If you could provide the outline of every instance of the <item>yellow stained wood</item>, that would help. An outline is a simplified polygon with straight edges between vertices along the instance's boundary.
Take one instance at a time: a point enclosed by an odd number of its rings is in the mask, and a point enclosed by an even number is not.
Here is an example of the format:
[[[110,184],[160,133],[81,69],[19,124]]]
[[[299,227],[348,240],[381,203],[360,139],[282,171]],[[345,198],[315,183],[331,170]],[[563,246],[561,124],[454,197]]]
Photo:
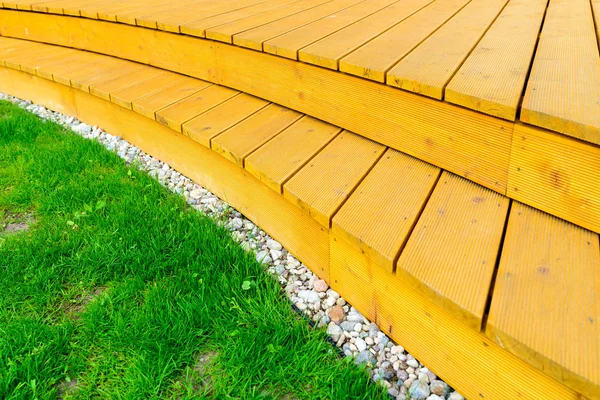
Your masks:
[[[551,0],[547,11],[521,109],[521,121],[597,144],[600,144],[600,58],[590,0]]]
[[[4,65],[7,67],[19,70],[23,64],[26,67],[34,66],[40,61],[49,58],[52,60],[58,51],[60,57],[65,56],[72,55],[75,50],[59,48],[58,49],[51,46],[25,46],[18,44],[6,48],[3,52],[2,57]]]
[[[385,75],[388,70],[465,6],[471,0],[437,0],[421,10],[365,44],[339,61],[339,69],[344,72],[380,82],[385,82]]]
[[[122,2],[118,4],[110,4],[105,8],[99,9],[97,13],[99,19],[108,21],[117,22],[117,15],[127,13],[133,10],[138,10],[142,6],[146,5],[147,9],[151,9],[160,0],[152,0],[145,2],[141,0],[136,0],[125,3]],[[132,22],[131,19],[128,21]]]
[[[244,166],[244,160],[250,154],[301,118],[302,114],[275,104],[270,104],[255,114],[219,135],[215,138],[211,140],[210,147],[216,152],[240,166]]]
[[[363,265],[360,252],[351,253],[352,248],[338,253],[356,263],[357,274],[353,277],[366,276],[365,280],[355,280],[341,292],[345,298],[365,286],[373,287],[373,297],[367,300],[372,302],[376,320],[385,332],[389,334],[451,385],[458,388],[468,398],[509,398],[538,399],[541,392],[548,399],[580,399],[579,395],[513,356],[479,334],[455,322],[454,318],[422,296],[409,285],[378,268],[370,270]],[[197,153],[193,143],[182,140],[183,136],[140,116],[95,97],[69,88],[56,90],[59,84],[34,77],[23,78],[25,73],[5,68],[0,68],[0,84],[8,93],[31,100],[52,109],[62,110],[92,124],[99,122],[108,130],[122,136],[147,152],[167,162],[229,201],[237,208],[279,240],[312,269],[325,276],[324,272],[318,269],[319,261],[326,263],[328,258],[328,246],[321,241],[326,231],[296,207],[283,200],[291,208],[279,207],[275,199],[283,198],[263,186],[252,185],[256,181],[231,163],[219,163],[220,157],[211,151]],[[456,363],[463,364],[466,368],[456,368]],[[259,199],[258,207],[251,207],[258,204],[252,199]],[[255,187],[262,187],[263,191],[256,191]],[[274,216],[273,209],[279,210]]]
[[[161,0],[155,0],[147,3],[143,3],[115,13],[116,21],[132,25],[136,25],[136,18],[152,12],[165,11],[173,9],[182,6],[186,6],[193,3],[198,0],[180,0],[175,4]]]
[[[98,7],[107,2],[96,0],[80,0],[80,1],[68,4],[63,6],[63,13],[66,15],[81,16],[81,10],[87,8]]]
[[[284,184],[283,193],[286,198],[308,213],[323,226],[329,228],[331,219],[385,151],[386,147],[379,144],[344,130],[334,139],[318,154]]]
[[[600,284],[600,244],[598,235],[515,201],[510,217],[486,330],[486,334],[502,347],[590,399],[600,399]]]
[[[333,0],[303,0],[298,1],[249,17],[207,29],[205,33],[206,37],[211,39],[229,43],[233,43],[233,35],[273,22],[315,7]]]
[[[4,2],[2,3],[3,7],[3,8],[14,9],[21,9],[30,10],[32,4],[40,2],[41,1],[31,0],[9,0],[11,1]]]
[[[298,54],[299,60],[309,63],[332,69],[337,70],[339,60],[376,36],[404,20],[428,5],[433,0],[404,0],[396,3],[324,38],[300,50]]]
[[[109,66],[114,62],[108,57],[91,53],[80,52],[74,50],[72,55],[66,56],[59,62],[47,65],[41,65],[36,68],[36,74],[47,79],[53,80],[66,85],[70,85],[71,79],[85,72],[92,71],[96,71],[100,69],[104,66]]]
[[[404,246],[434,187],[440,174],[440,169],[392,149],[388,149],[346,202],[335,215],[332,221],[332,231],[338,236],[358,249],[377,265],[391,273],[397,257]]]
[[[319,20],[363,1],[364,0],[333,0],[309,9],[252,29],[236,34],[233,38],[233,43],[245,47],[261,51],[263,50],[263,43],[267,40],[298,28],[317,20]]]
[[[180,32],[180,25],[221,14],[253,5],[269,0],[227,0],[212,3],[203,7],[194,6],[184,9],[179,9],[179,11],[173,11],[172,15],[166,16],[154,14],[154,19],[156,19],[158,29],[178,33]]]
[[[446,87],[445,98],[449,102],[501,118],[513,121],[516,119],[517,111],[535,48],[538,35],[548,0],[511,0]]]
[[[30,3],[30,9],[37,12],[47,12],[59,14],[63,14],[62,5],[63,4],[74,1],[72,0],[55,0],[57,1],[34,2]]]
[[[581,396],[498,346],[480,333],[457,321],[452,315],[415,289],[411,282],[407,282],[377,266],[362,252],[332,233],[330,244],[331,252],[330,285],[365,316],[376,322],[381,329],[404,347],[431,370],[468,399],[521,399],[540,400],[540,393],[545,399],[566,400],[581,400]]]
[[[152,119],[156,119],[156,112],[164,108],[190,96],[201,90],[209,87],[211,83],[191,78],[187,78],[174,84],[153,92],[132,102],[132,110]]]
[[[207,147],[211,147],[211,140],[216,136],[228,129],[234,127],[242,121],[251,116],[268,105],[267,101],[255,97],[244,93],[230,99],[210,110],[183,124],[183,133],[191,138]]]
[[[132,102],[153,92],[157,91],[186,79],[186,77],[178,74],[166,71],[163,71],[162,75],[149,79],[144,80],[122,89],[112,92],[110,96],[111,101],[125,108],[132,109]]]
[[[123,2],[118,0],[106,0],[97,5],[83,6],[80,10],[80,15],[87,18],[99,19],[99,13],[101,13],[114,8],[123,6]]]
[[[43,44],[27,40],[24,40],[7,37],[0,36],[0,51],[3,56],[18,49],[25,49],[29,47],[43,46]]]
[[[263,51],[284,57],[294,59],[298,59],[298,51],[302,48],[323,38],[370,15],[400,0],[366,0],[348,8],[340,11],[279,36],[273,38],[263,43]]]
[[[149,79],[157,78],[164,73],[164,71],[156,68],[140,65],[140,68],[132,71],[98,83],[90,86],[90,93],[106,100],[111,100],[111,94],[116,91],[129,87],[140,82],[145,82]]]
[[[507,3],[507,0],[483,0],[481,1],[472,1],[468,4],[451,19],[388,71],[386,78],[386,84],[439,99],[443,99],[444,88]]]
[[[5,22],[0,28],[0,34],[50,42],[130,59],[224,85],[263,98],[321,119],[460,175],[501,193],[505,193],[508,170],[512,130],[512,123],[459,107],[363,79],[235,46],[152,30],[82,18],[76,19],[36,13],[25,14],[9,10],[0,10],[0,16]],[[241,74],[240,66],[246,66]],[[82,35],[71,35],[75,31]]]
[[[596,232],[600,232],[600,147],[558,134],[522,124],[515,124],[507,195],[522,202]]]
[[[157,25],[156,16],[163,16],[167,18],[178,15],[184,10],[187,10],[188,14],[196,7],[205,7],[209,4],[214,4],[214,0],[196,0],[195,2],[189,3],[183,3],[183,7],[179,4],[175,4],[171,7],[163,8],[158,8],[157,12],[152,9],[141,11],[138,14],[135,18],[136,22],[136,25],[153,29],[157,29]]]
[[[600,0],[591,0],[591,2],[595,23],[597,36],[599,41],[600,41]]]
[[[298,121],[280,133],[245,159],[245,167],[249,172],[278,193],[282,193],[282,185],[328,144],[340,132],[340,128],[308,116],[304,116]]]
[[[139,64],[123,60],[116,60],[113,64],[99,70],[85,73],[71,78],[71,86],[82,91],[89,92],[91,85],[104,81],[129,72],[139,68]]]
[[[396,274],[406,281],[411,281],[423,294],[446,309],[458,319],[476,331],[480,329],[504,230],[510,199],[456,176],[445,172],[441,176],[425,208],[396,264]]]
[[[180,32],[190,35],[200,37],[206,37],[206,30],[213,27],[226,24],[235,21],[261,14],[270,10],[279,8],[298,1],[299,0],[270,0],[227,12],[205,18],[198,19],[187,23],[180,24]]]
[[[223,86],[212,85],[164,108],[155,112],[156,120],[161,123],[168,126],[175,131],[182,132],[182,125],[193,118],[207,111],[229,99],[241,93]]]

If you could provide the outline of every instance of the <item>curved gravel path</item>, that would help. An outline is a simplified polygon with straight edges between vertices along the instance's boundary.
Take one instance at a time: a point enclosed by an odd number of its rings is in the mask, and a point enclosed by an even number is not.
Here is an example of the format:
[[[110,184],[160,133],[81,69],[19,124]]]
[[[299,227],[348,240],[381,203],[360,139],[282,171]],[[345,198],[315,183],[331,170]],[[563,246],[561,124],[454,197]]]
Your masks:
[[[244,249],[254,252],[258,261],[262,263],[267,271],[276,277],[287,295],[296,308],[319,327],[325,326],[333,342],[345,355],[353,358],[356,364],[366,364],[372,378],[387,388],[390,396],[399,400],[464,400],[462,396],[437,377],[404,349],[401,345],[396,344],[327,285],[325,281],[321,280],[276,241],[218,197],[164,163],[150,156],[123,139],[105,132],[99,127],[87,125],[73,118],[0,92],[0,99],[12,102],[45,120],[53,121],[73,131],[84,138],[97,140],[109,150],[114,151],[129,164],[134,163],[141,170],[146,171],[171,191],[184,196],[190,206],[224,224]]]

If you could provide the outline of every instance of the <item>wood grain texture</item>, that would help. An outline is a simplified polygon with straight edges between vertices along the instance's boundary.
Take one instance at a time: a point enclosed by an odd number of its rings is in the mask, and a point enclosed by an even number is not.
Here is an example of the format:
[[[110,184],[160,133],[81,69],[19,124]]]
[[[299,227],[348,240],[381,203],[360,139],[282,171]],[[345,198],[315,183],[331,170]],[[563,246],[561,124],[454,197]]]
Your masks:
[[[90,86],[90,93],[109,101],[112,93],[142,82],[146,82],[147,80],[156,78],[164,74],[165,71],[147,66],[143,66],[139,70],[135,70],[131,72],[118,76],[113,79],[109,79],[99,83]]]
[[[296,112],[281,106],[275,104],[271,104],[245,120],[213,139],[210,144],[211,148],[216,152],[238,165],[243,167],[245,164],[245,159],[252,153],[281,132],[289,127],[301,118],[302,114]]]
[[[406,0],[394,4],[324,38],[300,50],[298,57],[301,61],[332,69],[337,70],[339,60],[376,36],[407,18],[432,2],[432,0]]]
[[[457,321],[455,317],[415,289],[411,282],[407,282],[377,266],[354,246],[347,244],[343,239],[331,234],[331,286],[354,305],[360,312],[374,320],[383,331],[404,347],[431,370],[468,399],[524,399],[539,400],[541,392],[545,398],[559,400],[581,400],[581,396],[503,349],[480,333]]]
[[[137,112],[149,118],[156,119],[156,112],[188,97],[210,86],[211,83],[191,78],[185,78],[187,79],[153,92],[132,102],[132,109]]]
[[[463,7],[467,4],[470,0],[437,0],[371,40],[339,61],[339,70],[348,73],[380,82],[385,82],[386,72],[406,55],[451,18]]]
[[[527,86],[521,112],[521,121],[597,144],[600,144],[600,56],[592,11],[589,0],[551,0],[547,12]]]
[[[323,226],[329,228],[332,217],[342,205],[385,151],[386,147],[347,131],[343,131],[334,139],[318,154],[292,177],[283,187],[283,195],[291,202],[304,210]]]
[[[501,118],[513,121],[515,120],[536,44],[548,0],[511,0],[504,9],[447,86],[444,98],[449,102]]]
[[[457,176],[444,172],[440,178],[428,202],[396,264],[396,274],[402,279],[411,283],[434,302],[445,308],[459,320],[476,331],[481,327],[484,312],[500,247],[509,205],[509,199]]]
[[[335,215],[332,221],[332,232],[357,248],[377,265],[391,273],[395,267],[395,261],[403,248],[434,187],[440,174],[440,169],[389,148],[386,152]]]
[[[216,85],[212,85],[194,93],[189,96],[163,108],[155,112],[156,120],[161,123],[180,133],[182,132],[182,125],[186,122],[239,94],[240,92],[221,86]]]
[[[193,36],[202,37],[206,37],[206,31],[211,28],[241,20],[275,9],[297,2],[299,0],[274,0],[270,1],[267,1],[232,10],[228,12],[216,14],[212,16],[198,19],[190,22],[180,24],[180,32]]]
[[[139,69],[139,65],[130,61],[122,60],[112,60],[114,61],[111,65],[99,70],[91,71],[76,75],[71,80],[71,86],[89,93],[90,86],[109,79],[113,79],[118,76]]]
[[[516,124],[513,141],[508,191],[507,196],[596,232],[600,232],[600,160],[600,147],[558,134],[522,124]]]
[[[590,399],[600,398],[600,287],[600,244],[598,235],[515,201],[510,217],[486,330],[486,334],[502,347]]]
[[[186,77],[175,73],[164,71],[163,74],[154,78],[141,81],[122,89],[115,91],[110,94],[111,101],[125,108],[132,109],[132,102],[153,92],[182,81]]]
[[[221,84],[266,99],[341,127],[467,178],[501,193],[506,191],[512,123],[370,81],[279,57],[217,42],[206,41],[156,30],[143,29],[121,24],[112,24],[96,20],[34,13],[25,15],[11,10],[1,10],[0,15],[6,23],[0,27],[0,34],[39,40],[126,58]],[[248,66],[240,73],[239,65]],[[82,33],[78,35],[69,35],[74,31]]]
[[[268,102],[242,92],[241,94],[230,99],[210,110],[202,114],[183,124],[183,133],[191,138],[207,147],[211,147],[211,140],[226,130],[235,126],[245,119],[267,106]]]
[[[346,8],[361,2],[363,0],[334,0],[319,5],[315,7],[288,16],[277,20],[234,35],[233,39],[233,43],[237,45],[261,51],[263,50],[263,43],[267,40],[291,31],[303,26],[331,15]]]
[[[330,142],[337,136],[341,129],[337,127],[308,116],[305,116],[280,133],[245,159],[245,167],[249,172],[278,193],[282,193],[283,185],[287,181]]]
[[[302,48],[307,46],[372,14],[398,1],[399,0],[367,0],[319,20],[310,23],[302,27],[273,38],[263,43],[263,51],[284,57],[294,59],[298,59],[298,51]]]
[[[482,1],[471,1],[451,19],[388,71],[386,75],[386,84],[442,100],[445,87],[482,37],[506,4],[508,0],[486,0]]]

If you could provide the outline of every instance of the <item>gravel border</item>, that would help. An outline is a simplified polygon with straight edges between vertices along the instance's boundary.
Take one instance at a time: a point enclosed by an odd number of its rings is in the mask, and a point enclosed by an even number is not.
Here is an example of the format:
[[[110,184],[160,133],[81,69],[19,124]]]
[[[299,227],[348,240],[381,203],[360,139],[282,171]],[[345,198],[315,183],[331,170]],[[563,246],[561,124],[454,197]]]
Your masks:
[[[215,195],[159,160],[147,154],[123,139],[105,132],[100,127],[87,125],[73,117],[49,110],[42,106],[1,93],[0,99],[9,101],[45,120],[53,121],[87,139],[96,140],[109,150],[115,152],[129,164],[134,163],[141,170],[145,171],[174,193],[184,196],[190,206],[211,217],[231,231],[232,236],[245,250],[254,252],[257,260],[263,264],[268,273],[274,275],[297,310],[319,327],[327,326],[327,331],[333,343],[347,356],[353,357],[356,364],[367,364],[367,368],[372,379],[387,388],[390,396],[399,400],[464,400],[463,396],[451,388],[400,346],[396,344],[373,323],[363,316],[284,248],[257,226]]]

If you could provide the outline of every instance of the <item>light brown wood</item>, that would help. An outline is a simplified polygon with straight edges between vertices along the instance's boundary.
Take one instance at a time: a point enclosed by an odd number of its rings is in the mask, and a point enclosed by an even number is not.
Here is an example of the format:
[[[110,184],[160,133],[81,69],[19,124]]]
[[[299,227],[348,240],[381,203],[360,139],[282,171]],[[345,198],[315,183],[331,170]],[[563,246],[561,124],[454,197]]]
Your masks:
[[[600,243],[598,235],[515,201],[510,217],[486,330],[486,334],[503,348],[523,359],[535,367],[591,399],[600,399],[600,296]]]
[[[284,185],[283,190],[284,197],[304,210],[322,225],[329,229],[332,217],[342,205],[382,155],[386,148],[381,145],[347,131],[343,131]]]

